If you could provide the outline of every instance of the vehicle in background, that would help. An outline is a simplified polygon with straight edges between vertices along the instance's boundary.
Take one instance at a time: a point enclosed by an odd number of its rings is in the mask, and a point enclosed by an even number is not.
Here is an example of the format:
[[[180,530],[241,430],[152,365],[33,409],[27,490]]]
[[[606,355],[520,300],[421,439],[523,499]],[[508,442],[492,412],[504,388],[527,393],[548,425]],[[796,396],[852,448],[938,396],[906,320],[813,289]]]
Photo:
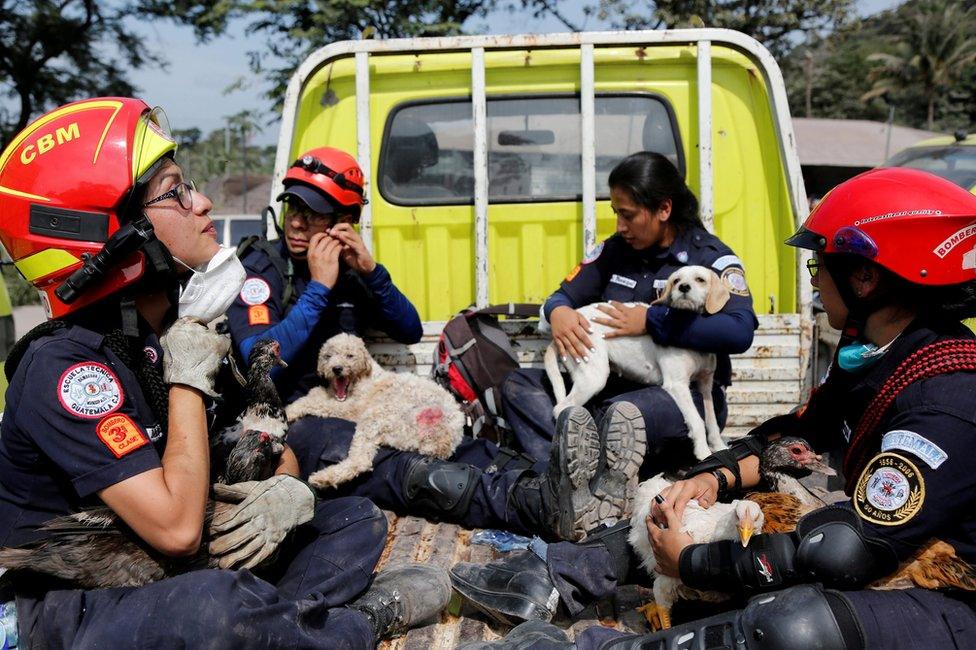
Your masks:
[[[803,255],[783,244],[808,212],[782,76],[771,55],[751,37],[725,29],[676,30],[344,41],[314,51],[295,73],[286,92],[270,201],[280,193],[280,179],[301,151],[326,144],[356,154],[367,176],[367,199],[360,226],[363,237],[425,320],[425,340],[412,347],[381,340],[371,347],[382,364],[427,373],[436,339],[447,319],[469,305],[542,302],[584,255],[616,230],[606,184],[610,168],[630,153],[649,149],[670,156],[700,200],[703,223],[741,256],[761,324],[751,351],[734,358],[727,434],[741,434],[770,416],[786,412],[803,400],[812,380],[813,325],[809,279],[801,269]],[[510,324],[523,365],[539,365],[547,340],[522,323]]]
[[[976,134],[968,135],[962,130],[951,136],[943,136],[922,141],[897,153],[884,163],[882,167],[908,167],[933,173],[949,180],[972,192],[976,192]]]

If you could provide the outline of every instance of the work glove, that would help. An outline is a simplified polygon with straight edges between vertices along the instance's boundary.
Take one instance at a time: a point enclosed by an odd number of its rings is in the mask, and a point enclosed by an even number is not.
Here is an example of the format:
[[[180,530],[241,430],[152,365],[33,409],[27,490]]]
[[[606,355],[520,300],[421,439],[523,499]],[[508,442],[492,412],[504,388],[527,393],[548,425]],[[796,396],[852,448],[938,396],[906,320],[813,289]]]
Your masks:
[[[228,336],[219,334],[192,318],[186,317],[176,320],[159,340],[164,352],[164,381],[169,384],[180,384],[196,388],[211,397],[218,397],[213,387],[221,361],[229,353],[231,342]]]
[[[209,547],[211,556],[217,557],[219,568],[253,568],[271,556],[289,532],[298,526],[311,520],[314,514],[315,496],[311,486],[296,478],[288,475],[277,475],[262,481],[249,481],[230,485],[214,484],[215,499],[226,504],[237,504],[230,507],[216,508],[209,528],[211,540]]]

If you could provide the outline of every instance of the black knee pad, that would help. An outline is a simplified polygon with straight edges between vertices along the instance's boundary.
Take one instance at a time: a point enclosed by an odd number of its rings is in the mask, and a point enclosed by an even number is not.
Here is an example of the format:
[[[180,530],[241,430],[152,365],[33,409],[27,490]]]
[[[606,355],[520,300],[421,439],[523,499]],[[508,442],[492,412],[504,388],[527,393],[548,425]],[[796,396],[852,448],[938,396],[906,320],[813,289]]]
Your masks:
[[[798,585],[787,589],[755,597],[749,603],[741,613],[740,624],[748,649],[777,650],[788,648],[792,650],[820,649],[827,650],[852,650],[864,648],[865,644],[861,627],[852,608],[838,591],[826,591],[814,585]]]
[[[405,500],[411,507],[411,512],[434,517],[448,517],[459,516],[467,511],[474,492],[479,471],[470,465],[445,461],[428,457],[416,457],[405,474],[403,489]]]
[[[861,628],[851,607],[839,592],[827,591],[813,585],[800,585],[752,598],[744,610],[728,612],[647,635],[616,638],[600,646],[602,650],[670,650],[674,648],[693,648],[701,650],[715,650],[732,648],[752,650],[862,650],[866,646]]]

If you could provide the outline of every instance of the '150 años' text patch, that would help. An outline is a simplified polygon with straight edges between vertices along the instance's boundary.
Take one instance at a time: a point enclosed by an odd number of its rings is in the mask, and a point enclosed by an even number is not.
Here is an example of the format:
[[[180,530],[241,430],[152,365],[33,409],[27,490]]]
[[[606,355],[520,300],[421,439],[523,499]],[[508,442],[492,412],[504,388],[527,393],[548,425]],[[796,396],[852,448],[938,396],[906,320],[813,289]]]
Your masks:
[[[924,480],[915,464],[897,453],[884,452],[875,456],[863,471],[858,481],[854,497],[854,505],[857,512],[862,518],[875,524],[891,526],[902,524],[914,517],[921,510],[925,497],[925,489]]]

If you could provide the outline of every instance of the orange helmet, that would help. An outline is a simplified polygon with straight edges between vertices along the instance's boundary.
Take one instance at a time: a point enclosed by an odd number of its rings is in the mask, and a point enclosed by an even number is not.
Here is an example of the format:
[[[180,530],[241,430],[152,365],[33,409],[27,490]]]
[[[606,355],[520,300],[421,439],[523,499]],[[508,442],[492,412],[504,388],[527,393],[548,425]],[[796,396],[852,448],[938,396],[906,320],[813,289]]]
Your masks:
[[[308,151],[298,158],[288,170],[283,180],[285,190],[275,199],[279,201],[292,197],[299,199],[315,212],[322,214],[329,214],[336,211],[357,212],[367,202],[364,189],[364,175],[356,159],[346,152],[330,147],[320,147]]]
[[[934,286],[954,285],[976,280],[976,196],[947,180],[929,173],[909,168],[883,168],[866,172],[836,186],[819,203],[802,226],[786,243],[825,254],[846,253],[864,257],[912,283]]]
[[[143,226],[127,224],[126,205],[134,187],[149,178],[165,158],[177,149],[161,109],[152,109],[141,100],[126,98],[96,98],[67,104],[38,118],[17,135],[0,155],[0,240],[21,273],[39,291],[49,317],[59,317],[82,308],[136,282],[146,271],[146,258],[141,245],[154,238],[148,220],[141,220]]]

